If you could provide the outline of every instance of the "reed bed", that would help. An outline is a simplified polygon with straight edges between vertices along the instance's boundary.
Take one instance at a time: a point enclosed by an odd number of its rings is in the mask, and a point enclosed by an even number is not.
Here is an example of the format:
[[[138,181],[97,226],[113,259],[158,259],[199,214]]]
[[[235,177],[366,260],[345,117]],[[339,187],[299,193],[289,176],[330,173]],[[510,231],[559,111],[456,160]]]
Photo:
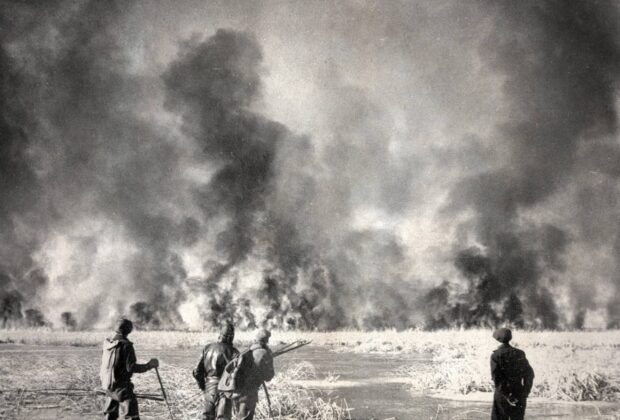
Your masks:
[[[99,387],[97,362],[83,359],[70,353],[60,357],[50,358],[44,354],[27,353],[11,359],[9,364],[5,358],[0,365],[0,418],[14,419],[29,418],[33,410],[46,410],[58,418],[69,418],[73,416],[94,416],[99,414],[105,398],[92,392]],[[317,391],[292,383],[293,380],[316,378],[316,370],[308,363],[301,363],[277,375],[269,386],[273,419],[335,420],[350,419],[349,411],[344,400],[326,398]],[[202,394],[196,385],[188,368],[171,365],[162,365],[159,370],[176,419],[199,419],[203,408]],[[161,392],[154,372],[134,376],[136,392],[148,397],[156,396],[161,397]],[[169,416],[166,406],[162,401],[140,399],[141,417],[147,419],[163,419]],[[257,411],[257,419],[270,418],[266,398],[262,395]]]
[[[434,354],[443,352],[447,349],[467,349],[471,347],[490,351],[496,344],[489,329],[475,329],[471,330],[452,330],[430,331],[412,330],[398,331],[394,330],[372,331],[336,331],[328,332],[306,331],[272,331],[272,343],[291,342],[299,340],[312,340],[314,345],[328,347],[332,350],[365,353],[389,353],[393,354],[416,353]],[[608,331],[513,331],[517,345],[525,349],[541,347],[551,349],[571,349],[580,350],[608,348],[620,348],[620,330]],[[10,329],[0,330],[0,343],[8,343],[51,346],[55,345],[68,346],[100,346],[103,339],[110,335],[110,331],[63,331],[46,328],[37,329]],[[201,347],[204,343],[217,338],[217,332],[207,331],[144,331],[136,330],[132,333],[131,340],[140,343],[141,348],[176,349]],[[241,345],[250,343],[254,336],[254,331],[237,331],[235,341]]]
[[[312,340],[314,346],[319,346],[332,351],[389,354],[418,354],[433,360],[425,366],[404,367],[396,374],[411,377],[412,387],[417,391],[427,391],[458,395],[492,391],[489,369],[489,356],[498,343],[491,338],[491,329],[451,330],[430,332],[417,330],[397,331],[393,330],[369,332],[351,331],[323,332],[273,331],[272,342],[276,347],[279,343],[305,339]],[[620,331],[602,331],[561,332],[553,331],[513,331],[513,344],[525,351],[536,373],[533,396],[562,401],[620,401]],[[108,331],[82,332],[69,332],[41,329],[37,330],[0,330],[0,342],[10,342],[18,344],[45,345],[99,346],[105,336],[109,335]],[[218,333],[206,331],[199,332],[179,331],[135,331],[131,337],[143,349],[173,349],[200,348],[204,343],[215,339]],[[245,347],[252,340],[253,332],[238,332],[235,340],[239,347]],[[178,392],[193,387],[180,387]],[[287,401],[283,396],[282,405],[288,405]],[[289,386],[288,393],[294,392]],[[187,372],[183,375],[191,379]],[[168,372],[171,377],[176,373]]]
[[[597,345],[591,342],[580,345],[574,343],[554,344],[550,346],[540,344],[529,347],[525,345],[519,345],[525,352],[536,374],[531,396],[557,401],[620,401],[620,350],[616,345],[610,344]],[[462,346],[449,345],[433,353],[433,363],[422,368],[402,367],[401,373],[412,377],[411,384],[416,391],[429,391],[447,394],[467,395],[476,392],[492,392],[493,388],[490,376],[489,358],[494,346],[469,344]]]

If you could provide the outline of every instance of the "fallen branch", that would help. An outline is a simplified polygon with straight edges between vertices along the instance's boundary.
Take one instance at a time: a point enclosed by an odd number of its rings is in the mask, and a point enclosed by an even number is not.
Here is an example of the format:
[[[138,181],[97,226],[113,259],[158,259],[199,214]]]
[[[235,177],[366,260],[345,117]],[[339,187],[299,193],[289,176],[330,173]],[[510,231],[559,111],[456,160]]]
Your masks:
[[[33,410],[43,409],[47,409],[62,408],[60,405],[39,405],[35,406],[29,406],[28,409]]]

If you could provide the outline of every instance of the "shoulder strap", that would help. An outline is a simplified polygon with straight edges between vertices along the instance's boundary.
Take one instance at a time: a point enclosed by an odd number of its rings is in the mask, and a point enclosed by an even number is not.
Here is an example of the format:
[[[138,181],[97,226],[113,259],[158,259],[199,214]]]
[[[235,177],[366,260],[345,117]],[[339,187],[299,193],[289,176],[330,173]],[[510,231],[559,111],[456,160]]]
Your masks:
[[[251,349],[246,349],[246,350],[238,354],[231,359],[227,364],[227,366],[232,363],[243,358],[243,356],[251,351]]]
[[[226,365],[233,359],[229,359],[226,354],[226,351],[225,351],[221,353],[223,354],[222,355],[225,361],[226,361]],[[233,358],[234,360],[234,357]]]

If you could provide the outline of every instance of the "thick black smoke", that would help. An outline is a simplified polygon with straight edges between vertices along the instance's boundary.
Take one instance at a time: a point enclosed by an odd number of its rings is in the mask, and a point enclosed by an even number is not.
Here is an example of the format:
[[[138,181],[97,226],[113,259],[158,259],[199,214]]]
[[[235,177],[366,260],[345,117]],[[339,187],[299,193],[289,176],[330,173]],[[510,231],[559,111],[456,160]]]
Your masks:
[[[28,112],[32,104],[27,92],[32,88],[30,80],[21,73],[18,63],[12,58],[7,50],[7,44],[13,40],[14,32],[22,16],[18,15],[11,18],[0,9],[0,40],[4,40],[0,45],[0,238],[0,310],[3,326],[21,321],[24,315],[21,310],[33,304],[40,288],[45,286],[47,279],[32,259],[32,255],[39,247],[46,230],[45,216],[41,217],[35,210],[46,204],[41,199],[41,186],[37,181],[36,175],[29,164],[28,152],[31,145],[35,121]]]
[[[157,5],[145,2],[72,1],[0,3],[0,321],[1,325],[62,323],[67,329],[103,326],[122,313],[134,318],[140,328],[167,328],[189,323],[211,327],[230,319],[243,329],[262,325],[308,329],[470,326],[504,324],[541,328],[581,327],[594,312],[616,327],[620,322],[620,229],[617,179],[620,175],[616,101],[620,59],[618,6],[611,1],[573,2],[547,1],[383,4],[381,13],[370,13],[363,3],[324,4],[290,3],[282,14],[277,3],[261,3],[252,21],[224,3]],[[247,22],[248,32],[216,28]]]
[[[127,60],[119,47],[116,31],[132,5],[127,2],[61,2],[55,7],[12,3],[4,5],[3,16],[14,19],[10,33],[17,38],[4,37],[3,48],[13,42],[14,57],[9,58],[2,49],[2,138],[1,169],[7,176],[2,178],[3,236],[9,246],[3,247],[2,263],[15,279],[15,286],[26,302],[33,302],[36,292],[28,276],[35,268],[30,260],[43,239],[49,239],[49,224],[58,232],[68,231],[82,223],[85,228],[72,236],[81,243],[76,256],[63,269],[67,273],[48,288],[63,291],[63,300],[73,293],[80,306],[63,308],[75,311],[82,326],[89,326],[115,311],[124,312],[132,296],[125,295],[123,283],[133,283],[133,299],[147,301],[174,319],[182,293],[179,282],[187,275],[172,248],[176,243],[185,243],[196,235],[196,222],[190,216],[173,218],[162,210],[166,205],[161,198],[166,196],[176,180],[177,153],[154,128],[138,118],[136,111],[141,105],[137,99],[145,83],[129,73]],[[103,244],[98,238],[102,228],[98,221],[117,226],[120,237],[125,236],[134,249],[105,276],[94,271],[95,260]],[[15,230],[22,225],[27,225],[26,234],[12,240]],[[40,287],[46,285],[42,274],[36,284]]]
[[[265,210],[265,199],[273,173],[273,161],[277,146],[287,134],[283,127],[247,110],[259,92],[260,85],[259,64],[263,56],[257,43],[248,36],[220,29],[212,38],[198,45],[187,45],[178,60],[173,63],[164,77],[169,94],[167,104],[173,110],[180,109],[184,116],[184,127],[186,132],[198,140],[204,152],[216,167],[216,172],[206,186],[198,192],[198,199],[207,220],[215,220],[219,217],[227,218],[225,228],[217,233],[217,249],[225,257],[225,267],[230,267],[244,259],[254,246],[255,236],[255,225],[260,212]],[[221,269],[215,280],[226,271]]]
[[[136,302],[130,305],[128,313],[136,328],[144,330],[153,329],[172,329],[181,325],[182,325],[182,320],[177,313],[176,308],[167,308],[160,304],[154,304],[143,302]]]
[[[72,331],[76,329],[77,327],[77,321],[74,316],[72,312],[63,312],[60,317],[61,319],[61,326],[67,330]]]
[[[612,2],[499,2],[491,5],[496,13],[496,29],[484,45],[481,54],[489,65],[504,77],[503,92],[508,104],[509,119],[495,127],[496,144],[505,148],[507,156],[500,167],[465,180],[453,192],[453,205],[460,210],[466,206],[475,212],[475,238],[482,246],[483,250],[462,250],[457,252],[456,267],[470,283],[465,295],[454,304],[446,302],[445,295],[434,291],[433,296],[449,307],[453,322],[467,325],[504,322],[556,329],[560,320],[550,288],[562,283],[563,271],[562,258],[571,236],[561,226],[543,225],[527,220],[527,211],[543,204],[555,193],[571,184],[578,173],[583,148],[598,140],[617,136],[615,97],[620,66],[618,6]],[[574,303],[583,309],[585,296],[577,294]],[[605,161],[590,155],[598,169]],[[582,323],[578,314],[574,322]]]
[[[261,49],[253,37],[239,32],[221,30],[205,41],[188,44],[164,76],[168,90],[168,108],[182,113],[185,133],[197,139],[214,168],[214,174],[198,194],[206,222],[217,229],[212,233],[221,259],[207,264],[209,274],[202,283],[207,297],[207,308],[204,315],[212,325],[229,318],[251,327],[258,322],[290,328],[332,329],[347,326],[363,328],[413,327],[412,286],[402,273],[406,258],[398,239],[386,230],[360,229],[349,225],[358,201],[370,199],[385,208],[402,208],[407,199],[408,185],[397,178],[383,186],[377,177],[387,170],[376,160],[389,154],[380,110],[359,90],[334,82],[335,95],[346,99],[352,109],[335,107],[330,113],[331,125],[337,137],[320,158],[308,144],[308,139],[296,136],[283,126],[260,116],[254,110],[260,98]],[[229,270],[248,261],[251,270],[259,273],[253,288],[246,285]],[[319,185],[315,176],[325,161],[328,167]],[[395,165],[391,175],[405,178],[406,170]],[[313,214],[313,205],[326,213]],[[252,306],[261,316],[250,316]]]
[[[183,127],[187,135],[196,139],[215,171],[208,182],[196,192],[196,199],[203,210],[206,223],[216,228],[208,232],[215,237],[215,248],[221,259],[206,265],[210,272],[201,283],[209,300],[205,316],[212,325],[230,319],[254,327],[256,322],[250,310],[251,305],[264,308],[263,322],[274,325],[302,328],[336,328],[342,323],[337,295],[333,287],[336,282],[329,273],[315,267],[319,263],[311,248],[300,243],[295,227],[285,217],[274,210],[269,202],[273,195],[276,155],[284,142],[301,142],[285,127],[261,116],[252,110],[260,96],[262,51],[254,38],[248,34],[229,30],[218,30],[216,34],[204,41],[186,44],[164,76],[168,94],[166,103],[169,108],[183,115]],[[260,252],[265,266],[261,271],[258,290],[248,297],[235,279],[225,288],[223,278],[229,275],[230,269],[243,263],[253,252]],[[306,284],[298,284],[303,271],[308,278]]]

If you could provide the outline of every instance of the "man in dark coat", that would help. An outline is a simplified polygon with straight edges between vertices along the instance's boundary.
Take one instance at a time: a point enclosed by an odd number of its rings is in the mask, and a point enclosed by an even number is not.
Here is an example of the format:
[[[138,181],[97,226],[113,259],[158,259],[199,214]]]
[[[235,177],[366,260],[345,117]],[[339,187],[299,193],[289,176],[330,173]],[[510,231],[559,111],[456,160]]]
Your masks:
[[[152,359],[146,364],[138,364],[133,344],[126,338],[134,327],[130,320],[123,318],[118,322],[115,334],[112,338],[108,338],[104,341],[100,374],[102,386],[107,395],[104,409],[105,419],[110,420],[116,420],[119,416],[119,408],[122,412],[125,419],[139,419],[139,412],[137,399],[133,391],[134,386],[131,380],[133,373],[142,373],[159,366],[158,359]]]
[[[228,396],[217,389],[219,381],[226,365],[230,361],[240,353],[233,347],[234,333],[234,326],[230,323],[228,323],[222,328],[217,342],[209,344],[204,348],[200,359],[196,368],[193,373],[200,389],[204,391],[205,405],[202,420],[227,419],[231,419],[232,409],[232,402]]]
[[[495,387],[492,412],[492,420],[520,420],[524,419],[527,398],[533,386],[534,372],[522,350],[512,347],[509,343],[513,336],[509,329],[501,328],[492,333],[495,339],[502,343],[492,354],[490,362],[491,368],[491,374]]]
[[[274,376],[273,356],[272,352],[268,346],[268,342],[271,334],[268,330],[262,329],[257,332],[256,340],[244,356],[244,367],[242,371],[241,386],[240,390],[235,393],[235,403],[237,410],[237,420],[253,420],[258,399],[258,392],[259,388],[263,383],[271,380]]]

